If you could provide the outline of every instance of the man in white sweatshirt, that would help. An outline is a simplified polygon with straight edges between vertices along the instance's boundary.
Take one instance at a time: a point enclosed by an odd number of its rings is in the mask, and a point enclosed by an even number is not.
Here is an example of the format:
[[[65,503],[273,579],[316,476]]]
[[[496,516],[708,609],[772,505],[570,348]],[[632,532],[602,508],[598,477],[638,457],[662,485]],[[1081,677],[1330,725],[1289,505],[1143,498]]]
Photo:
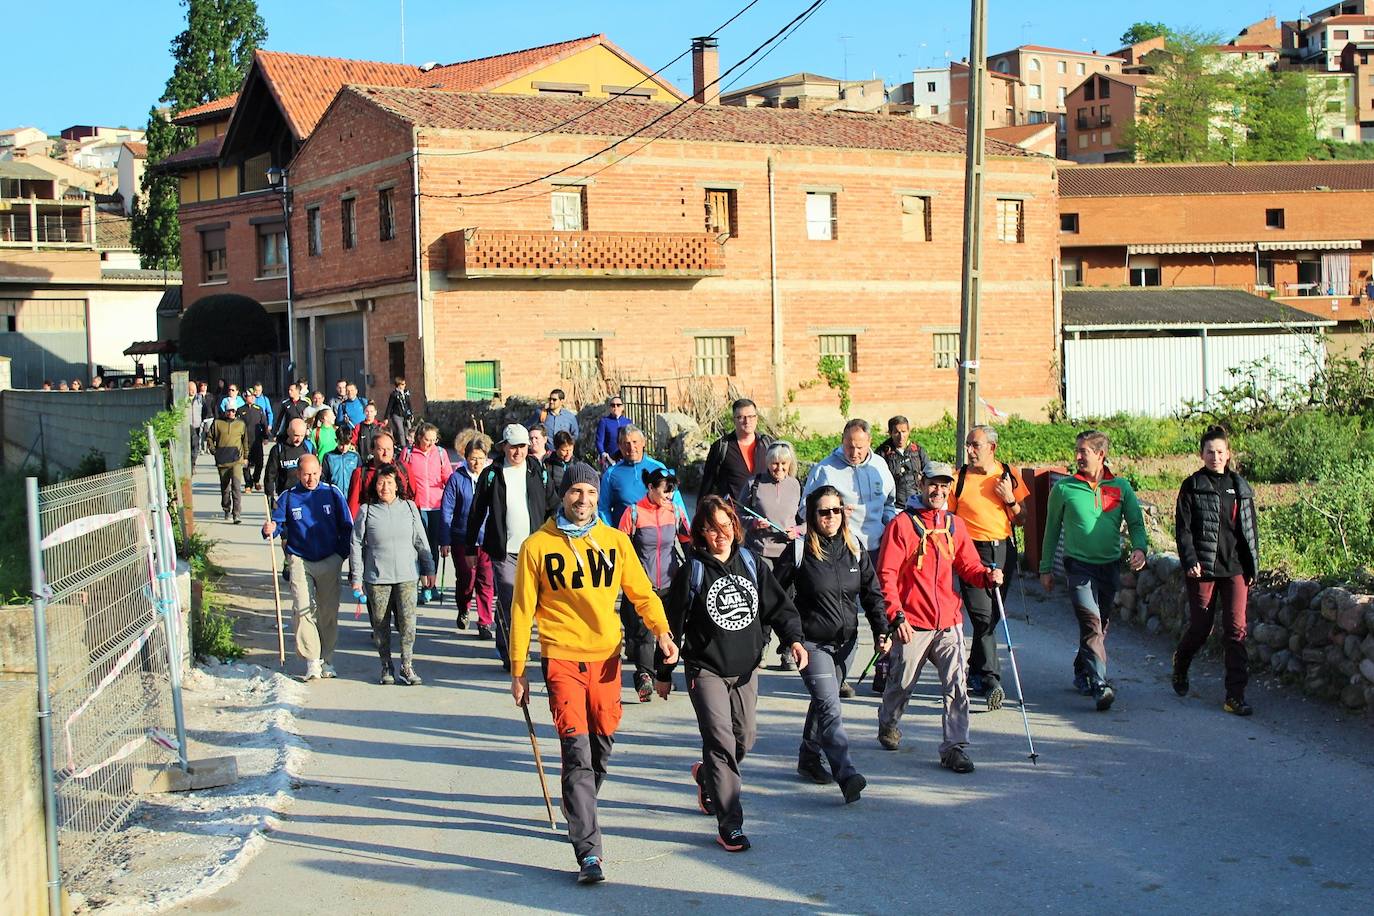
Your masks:
[[[884,528],[897,514],[899,508],[895,504],[895,484],[887,463],[872,450],[870,423],[861,419],[851,419],[845,425],[841,445],[822,461],[813,466],[803,489],[803,507],[807,495],[820,486],[831,485],[841,492],[848,517],[849,529],[875,560],[878,547]],[[797,521],[804,522],[800,508]]]

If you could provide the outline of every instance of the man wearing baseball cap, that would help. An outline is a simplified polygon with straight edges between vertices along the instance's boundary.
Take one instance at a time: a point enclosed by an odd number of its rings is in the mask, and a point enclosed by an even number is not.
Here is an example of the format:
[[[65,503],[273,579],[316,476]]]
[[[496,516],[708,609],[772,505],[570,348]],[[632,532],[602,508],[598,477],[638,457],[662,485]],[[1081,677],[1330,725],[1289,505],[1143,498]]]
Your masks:
[[[941,765],[958,773],[971,773],[975,768],[968,754],[969,703],[965,676],[966,662],[962,631],[962,601],[954,586],[951,568],[963,581],[980,588],[998,587],[1004,578],[1001,569],[986,570],[962,520],[946,508],[955,473],[951,465],[939,461],[926,464],[920,482],[901,513],[884,529],[879,548],[877,570],[889,617],[889,636],[879,648],[890,649],[890,672],[879,713],[879,741],[886,750],[897,750],[902,736],[898,724],[924,664],[929,658],[937,668],[943,695],[943,740],[939,748]]]
[[[538,623],[542,669],[553,719],[560,739],[562,805],[582,884],[604,881],[602,838],[597,816],[597,794],[604,775],[621,715],[620,684],[621,620],[616,608],[622,589],[670,665],[679,656],[664,611],[627,535],[601,521],[597,513],[599,479],[592,467],[580,462],[570,466],[563,481],[562,499],[554,517],[529,536],[519,550],[511,615],[510,652],[511,688],[517,707],[528,703],[529,689],[525,668],[532,623]]]
[[[473,505],[468,517],[466,544],[469,549],[480,547],[492,558],[497,604],[496,648],[504,668],[510,671],[511,661],[508,646],[517,561],[521,546],[529,535],[552,516],[557,504],[549,477],[542,463],[528,460],[529,436],[525,427],[511,423],[503,430],[500,460],[492,462],[479,476],[474,490]],[[524,644],[528,645],[529,633],[525,632]]]

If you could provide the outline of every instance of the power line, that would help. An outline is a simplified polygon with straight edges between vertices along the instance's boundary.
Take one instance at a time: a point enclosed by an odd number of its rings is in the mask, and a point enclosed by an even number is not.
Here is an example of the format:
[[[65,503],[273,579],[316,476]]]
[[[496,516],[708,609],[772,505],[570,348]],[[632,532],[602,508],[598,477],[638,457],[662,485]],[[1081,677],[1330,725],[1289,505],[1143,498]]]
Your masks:
[[[690,100],[685,99],[630,133],[598,151],[555,171],[502,188],[470,193],[459,193],[450,196],[463,199],[486,197],[529,186],[567,172],[589,162],[629,141],[682,109]],[[828,0],[814,0],[809,6],[761,44],[710,83],[704,89],[715,87],[726,77],[739,68],[821,7]]]

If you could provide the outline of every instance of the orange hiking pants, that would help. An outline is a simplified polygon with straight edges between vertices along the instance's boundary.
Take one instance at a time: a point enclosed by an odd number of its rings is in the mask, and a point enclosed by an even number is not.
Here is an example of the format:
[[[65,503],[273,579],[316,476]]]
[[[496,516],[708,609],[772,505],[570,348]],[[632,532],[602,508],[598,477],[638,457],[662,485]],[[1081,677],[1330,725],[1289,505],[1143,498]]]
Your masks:
[[[542,658],[542,667],[555,726],[560,739],[562,806],[575,856],[579,864],[588,855],[602,856],[602,839],[597,814],[597,794],[604,779],[616,729],[622,715],[620,658],[618,652],[614,657],[600,661],[587,662]]]

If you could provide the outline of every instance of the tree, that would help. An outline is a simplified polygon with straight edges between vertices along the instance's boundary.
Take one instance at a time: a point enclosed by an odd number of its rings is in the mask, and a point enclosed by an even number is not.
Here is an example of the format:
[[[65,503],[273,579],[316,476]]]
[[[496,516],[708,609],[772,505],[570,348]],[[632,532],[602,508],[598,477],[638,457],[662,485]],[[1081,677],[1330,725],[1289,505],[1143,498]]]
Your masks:
[[[1264,71],[1243,76],[1237,80],[1237,103],[1244,132],[1242,144],[1238,144],[1238,158],[1254,161],[1289,161],[1307,159],[1318,151],[1318,132],[1326,117],[1328,95],[1304,73],[1295,71],[1279,72]],[[1332,94],[1337,105],[1344,104],[1337,95]]]
[[[1123,47],[1133,45],[1153,38],[1170,35],[1170,29],[1162,22],[1139,21],[1133,24],[1121,35],[1119,41]]]
[[[132,237],[143,267],[173,269],[179,266],[180,239],[177,218],[177,180],[155,168],[164,158],[194,145],[194,131],[169,124],[168,117],[236,91],[250,67],[255,50],[267,39],[267,29],[254,0],[180,0],[186,10],[187,26],[170,44],[175,65],[160,101],[166,108],[153,107],[147,125],[148,161],[132,216]]]
[[[1234,109],[1236,96],[1232,78],[1218,67],[1215,52],[1216,36],[1187,31],[1170,33],[1164,49],[1147,56],[1155,74],[1150,86],[1142,88],[1138,114],[1126,137],[1138,160],[1150,162],[1191,162],[1222,158],[1218,148],[1228,132],[1227,113]]]
[[[276,325],[261,304],[251,298],[236,294],[221,294],[203,297],[188,307],[181,317],[179,348],[181,358],[190,363],[236,364],[251,356],[276,352],[278,346]]]

